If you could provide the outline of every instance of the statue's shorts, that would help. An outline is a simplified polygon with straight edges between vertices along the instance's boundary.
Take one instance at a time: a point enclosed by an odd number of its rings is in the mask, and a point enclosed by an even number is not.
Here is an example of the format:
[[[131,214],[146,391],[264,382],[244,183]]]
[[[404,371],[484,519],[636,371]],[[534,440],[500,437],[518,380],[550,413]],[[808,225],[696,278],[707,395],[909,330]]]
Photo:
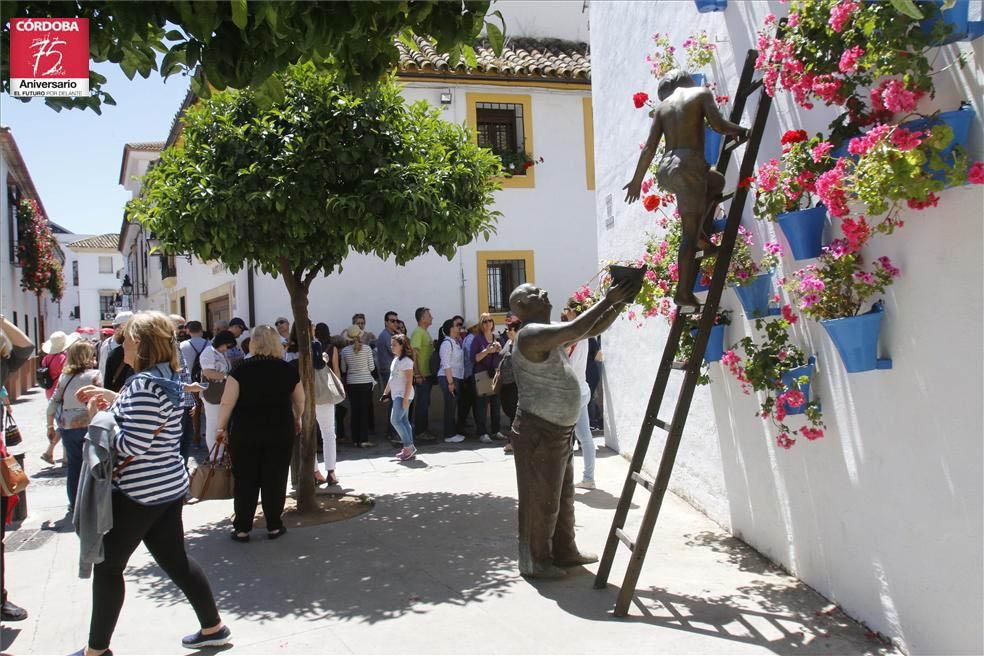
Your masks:
[[[708,174],[710,169],[703,152],[688,148],[677,148],[665,152],[658,165],[656,175],[657,184],[664,190],[671,192],[676,196],[677,206],[682,214],[703,213],[706,207]]]
[[[572,442],[573,426],[560,426],[519,409],[512,427],[517,436],[512,440],[517,475],[519,528],[519,565],[521,574],[534,575],[539,567],[574,558],[578,555],[574,533],[574,497],[572,455]]]

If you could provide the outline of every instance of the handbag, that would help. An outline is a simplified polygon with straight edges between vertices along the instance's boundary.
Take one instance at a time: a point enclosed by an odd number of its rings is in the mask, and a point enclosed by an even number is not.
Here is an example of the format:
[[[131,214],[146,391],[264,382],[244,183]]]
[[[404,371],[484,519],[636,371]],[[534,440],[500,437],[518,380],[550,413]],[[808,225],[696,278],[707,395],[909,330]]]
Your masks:
[[[222,457],[218,458],[218,449],[220,445],[217,441],[211,450],[208,460],[200,464],[194,471],[191,477],[189,495],[197,501],[217,499],[231,499],[234,495],[234,480],[229,449],[225,449]]]
[[[202,398],[207,402],[211,404],[216,405],[220,403],[223,395],[226,383],[226,379],[221,381],[209,381],[209,386],[203,390],[201,394]]]
[[[12,447],[22,443],[22,437],[18,427],[14,421],[9,409],[4,408],[3,413],[3,422],[4,444],[7,447]]]
[[[343,385],[330,366],[326,366],[321,369],[313,371],[315,375],[314,384],[314,397],[316,405],[331,404],[337,404],[344,401],[346,395]]]
[[[475,372],[474,376],[476,388],[476,394],[481,397],[491,396],[495,394],[495,392],[492,374],[488,371],[481,371]]]

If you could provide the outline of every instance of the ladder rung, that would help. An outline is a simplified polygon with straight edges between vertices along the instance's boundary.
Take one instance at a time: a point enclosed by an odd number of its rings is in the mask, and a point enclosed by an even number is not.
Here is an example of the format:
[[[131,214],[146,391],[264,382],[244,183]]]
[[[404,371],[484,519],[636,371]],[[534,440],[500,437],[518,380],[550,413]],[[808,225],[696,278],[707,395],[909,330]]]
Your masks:
[[[730,153],[734,151],[740,144],[745,142],[740,142],[736,139],[730,139],[723,147],[723,153]]]
[[[622,529],[616,527],[615,532],[616,537],[631,551],[635,551],[635,542],[631,539],[628,536]]]
[[[729,200],[735,196],[735,191],[732,191],[721,195],[717,200],[717,202],[724,202],[728,200]]]
[[[646,477],[642,474],[638,472],[633,472],[631,475],[632,479],[638,484],[642,486],[652,493],[655,489],[655,481],[652,480]]]
[[[688,366],[688,362],[675,360],[671,363],[671,368],[675,370],[685,371]],[[657,420],[658,423],[661,420]]]
[[[670,429],[670,425],[658,418],[654,420],[654,426],[668,432]]]

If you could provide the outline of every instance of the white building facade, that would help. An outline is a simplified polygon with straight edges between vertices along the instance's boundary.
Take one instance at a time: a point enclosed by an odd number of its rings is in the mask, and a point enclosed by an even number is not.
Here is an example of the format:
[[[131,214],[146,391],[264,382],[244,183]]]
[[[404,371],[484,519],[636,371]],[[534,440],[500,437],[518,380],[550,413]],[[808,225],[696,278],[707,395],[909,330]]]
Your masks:
[[[826,437],[785,450],[776,447],[774,430],[756,416],[757,398],[745,396],[719,363],[711,364],[712,385],[697,390],[670,484],[673,491],[828,598],[911,653],[982,653],[982,458],[982,300],[981,287],[984,193],[979,185],[943,191],[939,207],[905,215],[905,227],[891,237],[875,237],[874,247],[902,267],[903,275],[884,296],[887,312],[881,350],[895,360],[893,370],[848,374],[820,325],[802,320],[794,327],[795,341],[818,356],[819,370],[812,389],[823,404]],[[677,47],[695,30],[707,30],[718,54],[708,76],[733,97],[744,58],[767,14],[786,12],[783,3],[731,2],[723,13],[698,14],[693,2],[590,3],[598,187],[596,227],[601,260],[635,260],[654,224],[640,204],[625,206],[623,187],[631,177],[650,123],[646,112],[633,107],[632,94],[643,90],[655,97],[655,84],[645,60],[655,32],[666,33]],[[606,429],[608,444],[626,455],[634,449],[669,326],[656,317],[639,329],[629,321],[618,321],[605,338]],[[920,110],[952,109],[967,99],[978,113],[970,144],[972,159],[982,159],[981,58],[970,56],[967,68],[951,66],[935,78],[936,96]],[[780,135],[787,129],[824,130],[834,114],[817,109],[806,113],[781,92],[776,96],[758,163],[780,155]],[[743,316],[734,291],[725,290],[721,307],[735,310],[725,341],[731,345],[755,329]],[[756,241],[780,240],[774,225],[755,221],[748,207],[742,223],[757,235]],[[941,47],[937,71],[955,61],[967,43]],[[656,431],[646,467],[655,472],[662,446],[663,432]],[[669,416],[680,378],[673,375],[661,415]],[[780,276],[803,266],[787,257],[781,265]],[[757,101],[752,99],[742,124],[749,125]],[[728,188],[734,188],[738,165],[732,165]]]
[[[67,258],[65,270],[66,292],[62,304],[68,308],[77,325],[88,327],[109,327],[123,301],[121,291],[124,272],[124,260],[118,246],[119,238],[116,233],[90,236],[76,236],[65,247],[72,254]]]

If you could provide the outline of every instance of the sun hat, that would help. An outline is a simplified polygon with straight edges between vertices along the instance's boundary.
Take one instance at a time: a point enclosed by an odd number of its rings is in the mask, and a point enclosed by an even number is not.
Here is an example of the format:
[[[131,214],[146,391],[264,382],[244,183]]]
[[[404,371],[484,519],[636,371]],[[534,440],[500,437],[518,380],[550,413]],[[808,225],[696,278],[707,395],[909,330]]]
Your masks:
[[[124,326],[132,319],[133,315],[132,311],[122,311],[117,313],[112,323],[113,327]]]
[[[42,345],[42,352],[51,355],[60,353],[66,349],[69,346],[68,337],[63,331],[55,331]]]
[[[345,332],[346,338],[351,341],[355,341],[360,340],[362,336],[364,331],[356,325],[351,325]]]

